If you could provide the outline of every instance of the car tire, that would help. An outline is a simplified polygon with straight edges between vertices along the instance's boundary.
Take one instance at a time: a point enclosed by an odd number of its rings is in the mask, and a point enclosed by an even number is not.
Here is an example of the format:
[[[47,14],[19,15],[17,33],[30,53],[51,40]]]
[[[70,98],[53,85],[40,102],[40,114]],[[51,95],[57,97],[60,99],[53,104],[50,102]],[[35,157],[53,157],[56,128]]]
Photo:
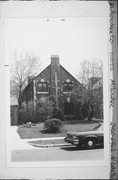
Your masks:
[[[95,148],[96,144],[96,140],[93,138],[90,138],[86,139],[84,144],[85,148],[90,149],[91,149]]]

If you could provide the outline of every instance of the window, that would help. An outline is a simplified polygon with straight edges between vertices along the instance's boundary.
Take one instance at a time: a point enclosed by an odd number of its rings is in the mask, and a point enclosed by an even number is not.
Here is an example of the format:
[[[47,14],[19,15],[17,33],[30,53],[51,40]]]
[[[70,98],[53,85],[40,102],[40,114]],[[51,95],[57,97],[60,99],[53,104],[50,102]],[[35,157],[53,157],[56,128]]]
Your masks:
[[[73,83],[69,81],[70,82],[64,82],[63,85],[63,90],[64,92],[68,92],[72,91],[73,87]]]
[[[46,82],[38,82],[38,91],[41,92],[48,92],[48,83]]]

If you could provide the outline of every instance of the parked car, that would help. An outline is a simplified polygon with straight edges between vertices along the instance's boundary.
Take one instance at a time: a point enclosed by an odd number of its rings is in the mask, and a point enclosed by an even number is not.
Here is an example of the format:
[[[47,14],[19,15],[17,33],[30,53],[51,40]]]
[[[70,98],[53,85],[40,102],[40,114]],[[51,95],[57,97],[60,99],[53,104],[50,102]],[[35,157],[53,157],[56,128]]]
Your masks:
[[[95,146],[99,145],[103,145],[104,141],[103,128],[103,124],[98,124],[96,127],[91,130],[83,132],[67,133],[64,139],[65,141],[65,142],[73,144],[71,145],[76,145],[78,147],[82,147],[82,146],[88,149],[92,149],[96,147]]]

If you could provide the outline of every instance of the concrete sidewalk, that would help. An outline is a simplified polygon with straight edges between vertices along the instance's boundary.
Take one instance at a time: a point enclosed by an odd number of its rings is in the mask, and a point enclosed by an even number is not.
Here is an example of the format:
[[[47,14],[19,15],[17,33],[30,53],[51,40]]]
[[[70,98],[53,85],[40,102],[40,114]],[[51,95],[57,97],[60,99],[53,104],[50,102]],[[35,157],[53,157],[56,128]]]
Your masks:
[[[47,140],[64,139],[64,137],[57,137],[41,138],[35,138],[25,139],[21,139],[18,133],[17,132],[18,127],[16,126],[11,126],[10,129],[10,135],[9,139],[10,147],[11,150],[19,150],[34,149],[38,149],[40,147],[56,147],[65,146],[65,144],[48,144],[44,145],[38,144],[36,146],[35,141],[44,141]],[[33,143],[30,143],[30,141],[34,141]]]
[[[17,132],[18,127],[16,126],[10,126],[10,136],[9,134],[10,138],[10,139],[14,140],[12,139],[16,140],[20,139],[20,137],[18,133]]]
[[[9,135],[8,140],[9,146],[11,150],[20,150],[31,149],[35,149],[37,148],[33,146],[29,144],[28,143],[27,141],[29,140],[25,140],[25,141],[21,139],[18,133],[17,132],[18,127],[16,126],[10,126]]]

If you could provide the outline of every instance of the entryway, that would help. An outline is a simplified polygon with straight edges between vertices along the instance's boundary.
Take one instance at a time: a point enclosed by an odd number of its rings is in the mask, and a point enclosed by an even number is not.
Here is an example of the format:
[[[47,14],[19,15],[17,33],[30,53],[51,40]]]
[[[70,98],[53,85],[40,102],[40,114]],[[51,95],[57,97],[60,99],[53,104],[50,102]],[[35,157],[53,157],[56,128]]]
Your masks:
[[[66,102],[64,104],[64,114],[67,115],[73,115],[74,114],[74,110],[73,103],[69,102],[70,103]]]

